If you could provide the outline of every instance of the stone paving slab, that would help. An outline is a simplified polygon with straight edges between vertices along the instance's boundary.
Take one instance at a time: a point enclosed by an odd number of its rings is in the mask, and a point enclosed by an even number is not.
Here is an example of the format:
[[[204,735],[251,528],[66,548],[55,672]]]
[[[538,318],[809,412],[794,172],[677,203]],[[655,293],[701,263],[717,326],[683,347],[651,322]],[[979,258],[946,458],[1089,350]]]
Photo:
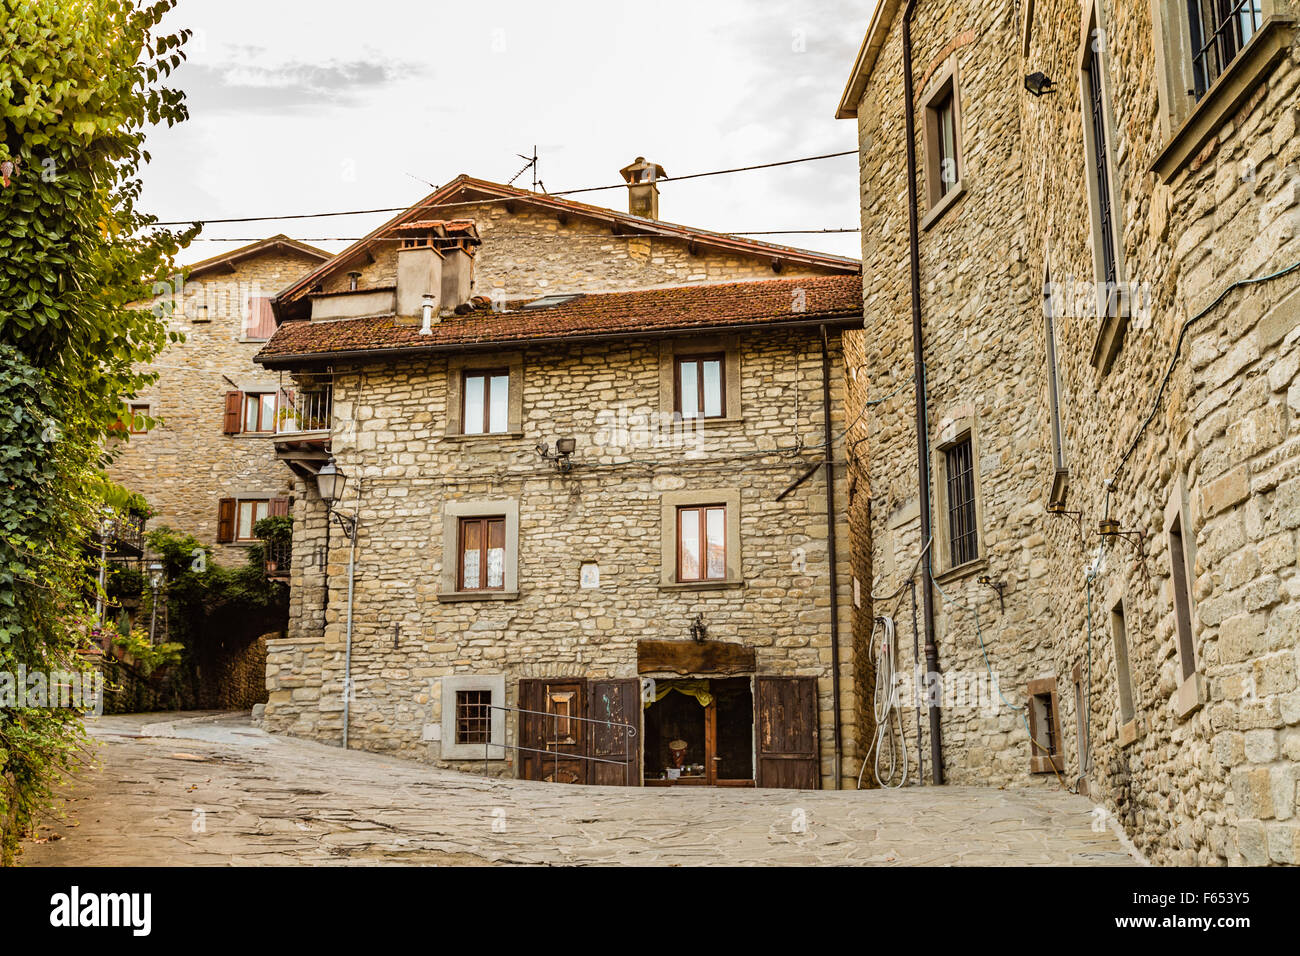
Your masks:
[[[793,791],[746,789],[578,787],[475,777],[411,761],[266,734],[251,725],[247,714],[214,713],[101,717],[89,721],[94,759],[66,785],[61,812],[44,823],[20,859],[24,865],[494,865],[1008,865],[1134,865],[1139,863],[1112,831],[1092,832],[1089,801],[1056,789],[910,788],[903,791]]]

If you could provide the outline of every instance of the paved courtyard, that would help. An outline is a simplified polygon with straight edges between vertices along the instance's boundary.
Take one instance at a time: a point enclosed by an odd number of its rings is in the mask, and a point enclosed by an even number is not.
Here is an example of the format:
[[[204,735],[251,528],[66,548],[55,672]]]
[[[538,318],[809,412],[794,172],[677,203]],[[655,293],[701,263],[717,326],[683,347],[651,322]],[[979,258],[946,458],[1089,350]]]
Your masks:
[[[62,812],[46,822],[20,858],[24,865],[546,864],[999,865],[1132,865],[1136,863],[1113,831],[1093,832],[1091,806],[1084,798],[1052,789],[912,788],[903,792],[837,792],[581,787],[477,778],[413,762],[266,734],[252,726],[247,714],[114,715],[89,721],[96,762],[83,768],[65,789]]]

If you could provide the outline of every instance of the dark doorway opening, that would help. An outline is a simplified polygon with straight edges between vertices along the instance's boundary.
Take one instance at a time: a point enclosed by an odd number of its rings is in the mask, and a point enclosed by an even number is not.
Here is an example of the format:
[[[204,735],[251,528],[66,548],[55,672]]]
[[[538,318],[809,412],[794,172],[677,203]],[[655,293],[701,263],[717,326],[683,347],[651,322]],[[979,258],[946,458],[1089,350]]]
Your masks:
[[[655,698],[644,711],[644,765],[646,786],[696,785],[754,786],[753,695],[749,678],[712,679],[660,680],[655,683]],[[682,752],[681,766],[677,766],[674,750]]]

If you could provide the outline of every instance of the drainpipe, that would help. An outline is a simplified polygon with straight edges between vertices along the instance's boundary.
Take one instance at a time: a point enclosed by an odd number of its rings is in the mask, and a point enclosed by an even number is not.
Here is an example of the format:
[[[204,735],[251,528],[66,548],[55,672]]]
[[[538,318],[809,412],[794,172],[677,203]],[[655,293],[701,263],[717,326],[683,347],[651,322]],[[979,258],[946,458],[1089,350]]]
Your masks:
[[[932,518],[930,506],[930,466],[928,452],[928,427],[922,329],[914,109],[912,73],[911,20],[917,0],[908,0],[902,18],[903,73],[909,239],[910,285],[915,386],[915,411],[918,457],[918,481],[922,548],[933,539]],[[944,784],[938,688],[930,683],[937,680],[939,665],[935,634],[934,601],[931,579],[931,551],[928,547],[923,555],[926,577],[922,590],[931,755],[934,785]]]
[[[358,478],[356,512],[350,522],[349,536],[350,542],[347,595],[345,647],[345,666],[343,712],[343,748],[348,749],[349,737],[350,700],[354,692],[351,682],[351,667],[355,571],[362,479]]]
[[[836,514],[834,495],[835,477],[830,382],[830,365],[827,327],[823,323],[820,327],[821,340],[826,493],[827,537],[830,597],[830,629],[832,660],[833,736],[833,767],[834,789],[841,789],[842,737],[840,690],[839,613],[838,596]]]

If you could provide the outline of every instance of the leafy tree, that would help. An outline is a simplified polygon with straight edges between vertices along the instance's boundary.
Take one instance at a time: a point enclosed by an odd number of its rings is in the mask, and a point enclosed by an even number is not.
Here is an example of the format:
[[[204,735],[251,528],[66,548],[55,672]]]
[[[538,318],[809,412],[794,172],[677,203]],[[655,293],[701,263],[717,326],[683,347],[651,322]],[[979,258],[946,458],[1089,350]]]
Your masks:
[[[0,672],[51,670],[75,665],[93,630],[85,583],[94,576],[83,543],[95,537],[102,510],[104,440],[121,413],[121,402],[153,380],[139,369],[169,341],[164,314],[130,305],[152,297],[152,281],[174,272],[174,257],[198,230],[170,233],[137,208],[146,128],[185,120],[184,94],[163,84],[181,62],[188,31],[162,36],[158,27],[175,0],[142,5],[126,0],[0,0],[5,15],[0,30]],[[11,862],[16,838],[47,802],[50,788],[75,754],[80,724],[74,712],[0,706],[0,862]]]

